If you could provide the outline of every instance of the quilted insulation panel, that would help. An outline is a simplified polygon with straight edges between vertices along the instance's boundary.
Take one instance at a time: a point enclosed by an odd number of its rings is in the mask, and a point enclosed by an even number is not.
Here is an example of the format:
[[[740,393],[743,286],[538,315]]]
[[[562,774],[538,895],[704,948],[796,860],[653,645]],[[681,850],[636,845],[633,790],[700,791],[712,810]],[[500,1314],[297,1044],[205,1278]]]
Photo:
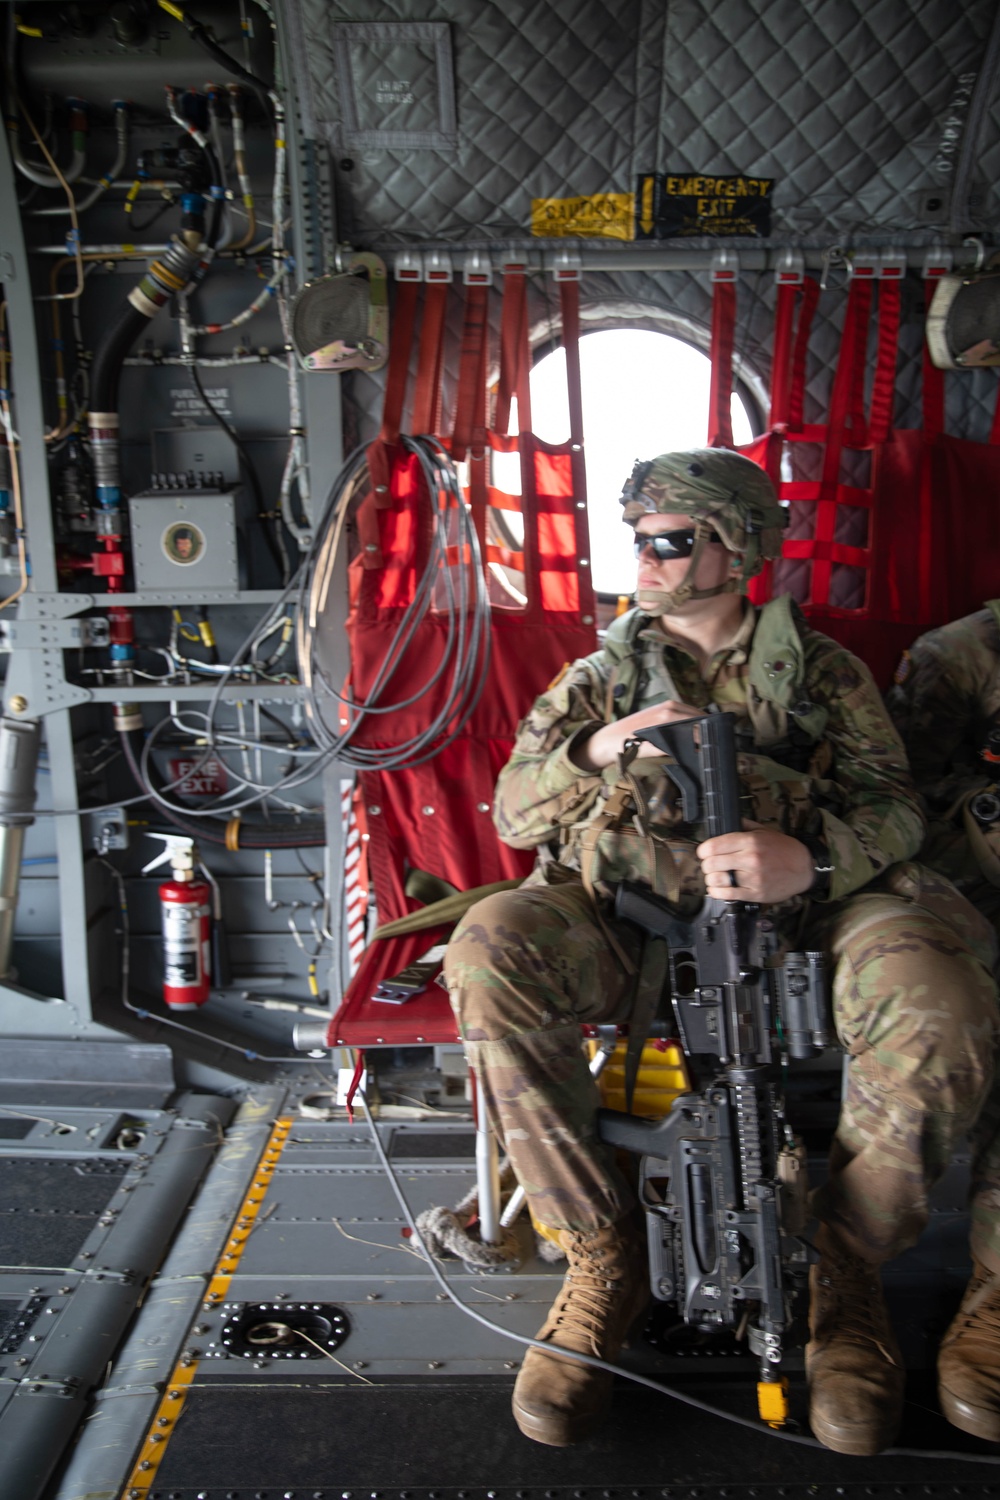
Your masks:
[[[948,218],[950,186],[968,125],[976,153],[968,190],[950,210],[956,228],[988,227],[997,222],[1000,110],[988,100],[981,116],[969,110],[996,12],[992,0],[635,0],[284,0],[293,22],[306,132],[327,140],[334,149],[341,237],[374,246],[418,240],[502,240],[529,232],[532,199],[633,191],[639,173],[745,174],[774,179],[771,237],[782,242],[926,231]]]

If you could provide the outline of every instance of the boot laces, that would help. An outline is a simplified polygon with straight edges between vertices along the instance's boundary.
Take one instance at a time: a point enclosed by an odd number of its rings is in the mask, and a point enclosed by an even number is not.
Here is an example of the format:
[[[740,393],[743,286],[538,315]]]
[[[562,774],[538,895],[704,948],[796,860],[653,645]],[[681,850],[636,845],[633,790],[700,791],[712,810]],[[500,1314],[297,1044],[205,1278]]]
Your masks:
[[[889,1328],[887,1311],[876,1270],[857,1259],[823,1257],[829,1263],[821,1267],[821,1276],[825,1284],[837,1294],[835,1338],[839,1341],[866,1347],[875,1346],[888,1364],[895,1366],[897,1362],[891,1350],[893,1340]]]
[[[959,1336],[966,1331],[991,1334],[1000,1334],[1000,1281],[993,1276],[971,1283],[962,1308],[964,1317]]]
[[[596,1356],[601,1357],[601,1341],[608,1333],[624,1291],[624,1269],[618,1256],[587,1248],[583,1235],[574,1237],[568,1248],[570,1265],[560,1296],[552,1311],[552,1323],[559,1331],[562,1340],[572,1347],[569,1341],[575,1337],[587,1344]]]

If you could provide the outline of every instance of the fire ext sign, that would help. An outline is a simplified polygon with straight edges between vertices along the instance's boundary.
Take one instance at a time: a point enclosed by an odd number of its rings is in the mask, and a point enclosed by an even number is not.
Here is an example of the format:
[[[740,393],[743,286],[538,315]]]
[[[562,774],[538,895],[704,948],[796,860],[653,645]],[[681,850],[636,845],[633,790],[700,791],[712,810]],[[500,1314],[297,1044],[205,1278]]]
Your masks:
[[[638,178],[635,199],[635,239],[660,239],[699,236],[730,237],[737,236],[768,237],[771,232],[771,200],[775,179],[736,175],[719,176],[685,172],[643,174]]]
[[[201,762],[199,758],[184,758],[174,757],[169,763],[171,781],[176,783],[175,790],[183,796],[194,797],[215,797],[223,795],[227,789],[227,778],[225,766],[215,757],[210,757]]]

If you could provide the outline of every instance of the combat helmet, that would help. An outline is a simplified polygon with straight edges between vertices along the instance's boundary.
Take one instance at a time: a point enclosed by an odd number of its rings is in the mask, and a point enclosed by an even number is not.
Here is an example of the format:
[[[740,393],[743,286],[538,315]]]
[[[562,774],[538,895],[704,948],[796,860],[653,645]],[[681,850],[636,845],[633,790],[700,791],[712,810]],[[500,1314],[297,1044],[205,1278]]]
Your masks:
[[[643,594],[643,611],[652,615],[670,612],[690,599],[705,598],[728,592],[742,592],[766,561],[779,556],[786,517],[767,474],[749,458],[727,449],[712,448],[662,454],[649,461],[636,463],[621,495],[624,522],[634,527],[641,516],[648,513],[678,513],[690,515],[696,523],[694,545],[683,581],[672,591],[650,591]],[[693,577],[705,545],[718,541],[734,555],[734,574],[722,584],[706,589],[694,588]]]

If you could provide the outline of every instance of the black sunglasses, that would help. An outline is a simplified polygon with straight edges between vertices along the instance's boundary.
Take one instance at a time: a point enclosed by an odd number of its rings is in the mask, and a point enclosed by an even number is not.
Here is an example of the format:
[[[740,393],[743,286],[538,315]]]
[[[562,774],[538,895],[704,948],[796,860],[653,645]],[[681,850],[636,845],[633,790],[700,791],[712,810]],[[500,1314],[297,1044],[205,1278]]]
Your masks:
[[[650,534],[636,533],[634,539],[634,554],[638,559],[647,548],[652,548],[657,561],[689,558],[695,548],[695,528],[686,528],[678,530]],[[717,542],[721,540],[713,530],[709,534],[708,541]]]

